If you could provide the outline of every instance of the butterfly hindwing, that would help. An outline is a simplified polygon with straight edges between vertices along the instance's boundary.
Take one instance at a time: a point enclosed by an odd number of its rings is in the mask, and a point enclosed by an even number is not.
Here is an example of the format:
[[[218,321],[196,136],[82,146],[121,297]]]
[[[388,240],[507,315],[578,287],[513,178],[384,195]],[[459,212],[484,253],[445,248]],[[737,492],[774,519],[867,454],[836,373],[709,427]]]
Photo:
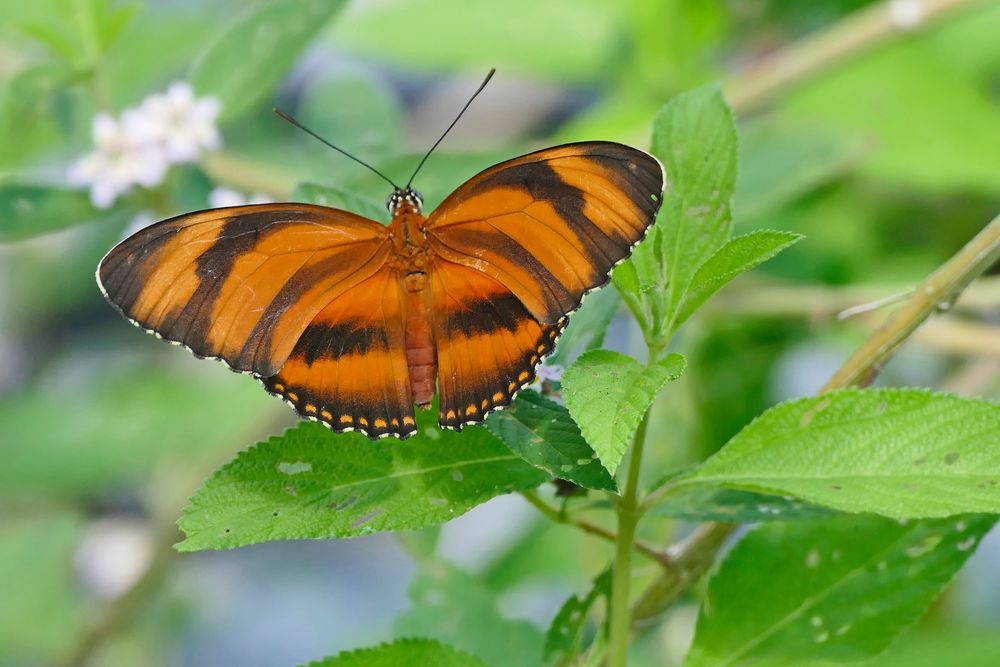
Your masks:
[[[168,340],[181,343],[200,356],[222,358],[234,369],[269,377],[278,371],[307,324],[334,298],[379,270],[391,251],[385,226],[345,211],[307,204],[265,204],[208,210],[172,218],[143,229],[114,248],[99,265],[98,280],[106,296],[132,322]]]
[[[440,399],[439,423],[450,428],[460,428],[463,424],[480,422],[493,410],[508,406],[517,390],[535,380],[535,367],[552,350],[563,323],[541,325],[513,293],[490,275],[437,257],[430,267],[431,295],[431,315],[436,341]]]
[[[405,437],[415,432],[415,417],[406,358],[402,286],[394,270],[384,268],[329,303],[306,327],[280,372],[262,381],[268,390],[285,398],[305,417],[323,422],[336,431],[360,430],[370,437],[393,435]]]
[[[664,172],[658,161],[647,153],[619,144],[606,142],[588,142],[560,146],[539,151],[490,167],[461,186],[430,215],[426,227],[431,249],[445,259],[484,272],[507,287],[541,323],[554,324],[578,307],[584,293],[607,282],[609,271],[627,256],[655,219],[662,197]]]

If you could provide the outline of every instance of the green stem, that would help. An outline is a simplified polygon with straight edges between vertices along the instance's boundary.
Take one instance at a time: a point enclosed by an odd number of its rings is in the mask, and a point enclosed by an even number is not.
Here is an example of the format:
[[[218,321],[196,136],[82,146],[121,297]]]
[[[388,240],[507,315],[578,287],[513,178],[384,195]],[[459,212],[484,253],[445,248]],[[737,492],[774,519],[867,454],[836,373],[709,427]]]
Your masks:
[[[586,533],[600,538],[609,542],[618,543],[618,537],[616,533],[594,523],[568,515],[554,508],[543,500],[535,490],[528,490],[520,494],[543,514],[554,522],[575,527]],[[639,540],[633,540],[634,549],[659,563],[665,567],[672,566],[671,559],[664,552],[649,544]]]
[[[632,571],[631,566],[631,557],[637,524],[641,514],[638,500],[640,471],[648,424],[649,412],[647,411],[639,425],[634,441],[626,485],[617,507],[618,521],[618,532],[612,580],[612,591],[610,609],[610,637],[609,666],[614,667],[626,667],[630,637],[630,619],[629,602]],[[652,348],[650,352],[651,360],[655,359]]]

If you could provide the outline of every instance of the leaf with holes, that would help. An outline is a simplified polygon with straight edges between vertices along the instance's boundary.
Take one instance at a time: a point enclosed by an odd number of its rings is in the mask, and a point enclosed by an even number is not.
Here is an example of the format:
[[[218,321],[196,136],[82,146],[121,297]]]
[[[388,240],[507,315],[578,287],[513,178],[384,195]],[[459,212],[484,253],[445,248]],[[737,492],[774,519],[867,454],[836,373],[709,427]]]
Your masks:
[[[519,667],[538,664],[542,651],[543,640],[541,632],[535,625],[527,621],[507,618],[497,608],[496,593],[483,584],[478,578],[443,563],[437,563],[415,575],[410,591],[411,609],[395,619],[394,628],[395,635],[430,637],[447,643],[461,650],[469,652],[493,667]],[[409,661],[400,664],[433,664]]]
[[[571,415],[607,470],[613,475],[619,464],[643,416],[663,386],[680,376],[684,369],[685,361],[681,355],[671,354],[661,361],[645,367],[629,356],[606,350],[595,350],[583,355],[563,376],[564,395]]]
[[[685,321],[720,288],[739,275],[752,269],[770,259],[786,248],[803,238],[801,235],[788,232],[765,230],[759,230],[730,239],[700,266],[695,273],[670,326],[674,329]]]
[[[234,118],[249,110],[256,108],[280,82],[295,63],[302,51],[344,4],[343,0],[274,0],[256,6],[219,34],[219,38],[209,43],[197,59],[191,73],[191,79],[199,95],[217,97],[222,104],[221,114],[224,119]]]
[[[573,664],[573,660],[580,652],[581,635],[586,624],[588,613],[599,598],[609,596],[611,588],[611,572],[609,568],[594,580],[591,590],[583,597],[573,595],[568,598],[555,617],[546,635],[543,659],[545,665],[555,667],[565,667]]]
[[[375,647],[352,650],[318,661],[311,662],[305,667],[397,667],[401,665],[432,665],[436,667],[489,667],[473,655],[458,650],[439,641],[423,638],[404,638]]]
[[[580,486],[601,490],[617,491],[615,480],[602,465],[582,435],[566,408],[530,390],[519,393],[511,408],[491,414],[486,423],[488,429],[524,460],[555,477],[571,481]]]
[[[871,516],[843,516],[807,522],[778,522],[766,524],[749,534],[731,551],[709,583],[708,597],[698,622],[695,637],[686,663],[689,667],[741,665],[788,665],[822,661],[841,664],[868,659],[885,649],[894,637],[922,614],[975,549],[980,539],[993,525],[997,517],[977,516],[904,523]]]
[[[811,503],[849,512],[870,512],[896,518],[921,518],[973,512],[1000,512],[1000,405],[987,401],[912,389],[851,389],[788,402],[770,409],[738,433],[721,450],[675,484],[709,484],[789,494]]]
[[[807,519],[831,515],[832,510],[800,501],[792,496],[780,496],[735,489],[693,486],[681,488],[665,497],[650,508],[651,513],[691,521],[713,521],[739,523]]]
[[[285,539],[351,537],[382,531],[420,528],[450,520],[498,494],[534,488],[550,477],[521,460],[483,427],[467,427],[461,434],[437,428],[433,410],[418,412],[419,434],[405,441],[387,439],[373,442],[358,433],[334,434],[321,425],[307,421],[244,452],[212,476],[192,499],[179,523],[187,538],[176,547],[182,551],[230,548],[255,543]]]

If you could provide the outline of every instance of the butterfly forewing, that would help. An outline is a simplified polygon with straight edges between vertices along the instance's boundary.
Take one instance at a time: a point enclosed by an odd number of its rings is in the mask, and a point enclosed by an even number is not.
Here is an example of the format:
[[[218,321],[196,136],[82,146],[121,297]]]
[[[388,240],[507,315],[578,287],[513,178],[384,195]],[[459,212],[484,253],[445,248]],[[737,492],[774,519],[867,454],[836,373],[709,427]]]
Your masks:
[[[99,282],[108,299],[136,324],[168,340],[182,343],[200,356],[220,357],[235,369],[269,377],[279,370],[308,323],[331,301],[379,270],[390,254],[385,226],[347,212],[305,204],[267,204],[204,211],[172,218],[146,228],[115,247],[103,260],[98,271]]]
[[[607,282],[610,270],[629,255],[633,246],[642,239],[659,209],[663,187],[663,169],[656,159],[641,151],[616,143],[590,142],[564,145],[532,153],[488,168],[455,190],[428,219],[427,230],[432,250],[446,259],[486,273],[510,289],[541,323],[553,324],[578,307],[584,293]]]

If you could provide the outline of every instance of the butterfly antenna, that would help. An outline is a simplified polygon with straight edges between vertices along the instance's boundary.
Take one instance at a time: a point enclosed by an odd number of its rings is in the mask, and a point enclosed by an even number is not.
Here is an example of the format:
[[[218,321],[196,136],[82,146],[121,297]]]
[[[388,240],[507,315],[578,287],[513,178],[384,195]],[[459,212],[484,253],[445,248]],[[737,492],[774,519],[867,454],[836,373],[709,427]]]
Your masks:
[[[492,68],[478,88],[472,95],[455,118],[436,142],[424,156],[411,176],[407,183],[407,188],[409,188],[415,177],[429,157],[456,124],[475,99],[482,91],[495,73],[495,68]]]
[[[365,167],[373,172],[391,185],[396,190],[402,190],[394,182],[377,169],[351,154],[340,148],[334,145],[313,131],[303,125],[293,117],[277,107],[272,110],[282,118],[291,124],[309,134],[324,144]]]

